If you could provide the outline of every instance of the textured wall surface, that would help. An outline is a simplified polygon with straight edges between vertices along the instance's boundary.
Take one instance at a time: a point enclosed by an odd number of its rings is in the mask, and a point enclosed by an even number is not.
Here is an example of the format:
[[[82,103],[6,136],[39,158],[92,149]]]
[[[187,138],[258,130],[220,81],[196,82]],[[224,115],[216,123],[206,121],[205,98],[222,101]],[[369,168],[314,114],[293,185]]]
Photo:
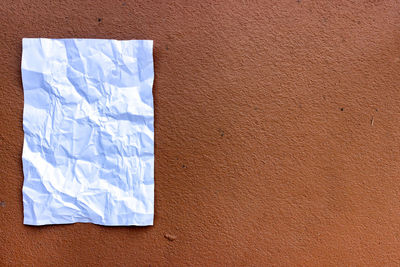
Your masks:
[[[161,266],[244,264],[265,265],[400,265],[400,5],[398,1],[314,1],[302,0],[238,3],[241,1],[156,1],[69,1],[1,0],[0,5],[0,259],[1,265],[52,266],[56,265]],[[155,84],[154,89],[155,113],[155,207],[155,225],[151,227],[105,227],[89,224],[31,227],[23,225],[21,191],[23,180],[21,157],[23,138],[22,122],[23,96],[20,71],[22,37],[148,39],[154,39]]]

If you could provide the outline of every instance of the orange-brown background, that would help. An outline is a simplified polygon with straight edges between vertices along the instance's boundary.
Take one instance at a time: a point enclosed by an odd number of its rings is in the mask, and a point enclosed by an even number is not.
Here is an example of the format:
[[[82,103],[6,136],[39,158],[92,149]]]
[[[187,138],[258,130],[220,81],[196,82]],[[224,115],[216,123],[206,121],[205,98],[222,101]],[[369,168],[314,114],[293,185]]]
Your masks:
[[[1,0],[0,5],[0,154],[0,265],[69,266],[116,266],[253,265],[400,265],[400,5],[398,1],[314,1],[308,0],[256,1],[31,1]],[[20,71],[22,37],[146,39],[154,39],[155,82],[154,87],[155,119],[155,222],[153,227],[106,227],[89,224],[31,227],[23,225],[21,188],[23,181],[21,156],[23,140],[22,120],[23,94]]]

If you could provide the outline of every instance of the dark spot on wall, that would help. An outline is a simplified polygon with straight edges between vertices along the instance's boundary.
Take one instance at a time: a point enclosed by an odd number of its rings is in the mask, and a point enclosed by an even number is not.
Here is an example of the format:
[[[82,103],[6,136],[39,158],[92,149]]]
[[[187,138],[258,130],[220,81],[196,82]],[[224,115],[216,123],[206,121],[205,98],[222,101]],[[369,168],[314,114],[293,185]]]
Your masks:
[[[5,207],[6,206],[4,201],[0,201],[0,207]]]
[[[102,20],[102,18],[98,18],[98,22],[101,22]]]
[[[344,111],[344,108],[340,108],[341,111]]]
[[[182,168],[186,168],[186,164],[185,166],[183,163]]]

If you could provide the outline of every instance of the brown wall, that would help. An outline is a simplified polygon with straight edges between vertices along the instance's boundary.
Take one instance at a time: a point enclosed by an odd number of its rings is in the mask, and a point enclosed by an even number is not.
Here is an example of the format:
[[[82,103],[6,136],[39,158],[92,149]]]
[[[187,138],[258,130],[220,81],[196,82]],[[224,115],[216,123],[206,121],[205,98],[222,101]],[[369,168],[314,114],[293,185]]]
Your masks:
[[[31,1],[1,0],[0,5],[0,154],[0,263],[7,265],[51,265],[162,266],[243,264],[304,265],[400,265],[400,3],[394,0],[326,1],[297,0],[238,4],[242,1],[122,1]],[[22,124],[23,96],[20,71],[22,37],[148,39],[155,40],[155,171],[156,193],[155,225],[151,227],[105,227],[88,224],[35,227],[23,226],[21,187],[23,180],[21,157],[23,138]]]

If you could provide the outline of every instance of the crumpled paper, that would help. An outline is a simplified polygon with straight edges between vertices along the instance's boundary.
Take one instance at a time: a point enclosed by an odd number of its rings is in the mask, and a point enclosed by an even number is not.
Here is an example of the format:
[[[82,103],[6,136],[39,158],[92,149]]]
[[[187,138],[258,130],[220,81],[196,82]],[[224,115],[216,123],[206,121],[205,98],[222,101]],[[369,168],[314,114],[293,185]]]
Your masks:
[[[61,224],[80,222],[89,222],[102,225],[152,225],[154,210],[154,118],[152,88],[154,76],[152,51],[154,43],[150,40],[129,40],[125,41],[98,39],[59,39],[23,38],[22,73],[24,96],[23,128],[24,132],[23,161],[24,181],[23,188],[24,224],[32,225]]]

